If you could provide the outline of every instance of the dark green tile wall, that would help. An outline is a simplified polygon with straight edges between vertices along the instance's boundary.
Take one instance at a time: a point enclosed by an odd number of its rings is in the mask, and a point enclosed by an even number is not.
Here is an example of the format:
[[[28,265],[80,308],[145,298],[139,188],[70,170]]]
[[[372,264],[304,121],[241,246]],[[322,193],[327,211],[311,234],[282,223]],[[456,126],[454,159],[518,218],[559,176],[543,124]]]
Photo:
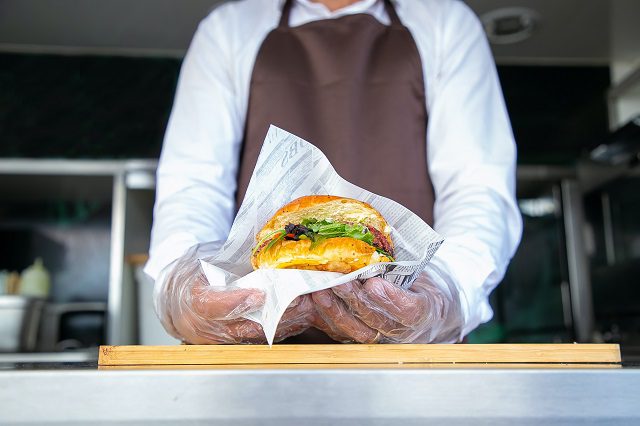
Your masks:
[[[154,158],[159,156],[164,131],[171,106],[179,69],[180,61],[176,59],[127,58],[123,57],[0,54],[0,157],[60,158]]]
[[[178,59],[0,54],[0,157],[125,158],[154,158],[159,155],[164,131],[171,106],[180,64]],[[606,90],[609,85],[609,67],[544,67],[500,66],[499,73],[518,145],[520,163],[540,163],[569,164],[604,138],[607,132]]]

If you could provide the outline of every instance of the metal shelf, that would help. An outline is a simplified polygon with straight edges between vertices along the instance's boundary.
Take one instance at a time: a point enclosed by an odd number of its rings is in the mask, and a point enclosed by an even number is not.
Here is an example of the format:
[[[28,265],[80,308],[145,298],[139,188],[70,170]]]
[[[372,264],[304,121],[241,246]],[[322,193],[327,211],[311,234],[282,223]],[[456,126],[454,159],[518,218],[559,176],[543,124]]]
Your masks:
[[[134,240],[138,246],[143,245],[145,238],[125,237],[125,231],[133,232],[137,227],[127,224],[128,217],[136,223],[140,222],[135,206],[141,205],[147,210],[149,204],[146,199],[143,203],[137,200],[141,197],[131,196],[136,190],[154,190],[157,160],[85,160],[1,159],[0,164],[0,197],[6,200],[22,202],[29,202],[60,199],[67,200],[95,200],[109,202],[111,206],[108,297],[107,314],[107,344],[128,344],[135,343],[135,324],[133,313],[135,290],[128,282],[126,286],[124,262],[127,241]]]

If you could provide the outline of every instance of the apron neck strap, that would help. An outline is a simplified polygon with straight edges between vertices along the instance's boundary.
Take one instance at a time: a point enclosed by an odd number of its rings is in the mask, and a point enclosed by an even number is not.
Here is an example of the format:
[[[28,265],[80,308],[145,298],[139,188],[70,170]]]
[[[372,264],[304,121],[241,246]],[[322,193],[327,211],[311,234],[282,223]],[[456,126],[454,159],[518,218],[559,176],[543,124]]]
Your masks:
[[[278,25],[280,27],[288,27],[289,25],[289,18],[293,0],[286,0],[284,5],[282,9],[280,21]]]
[[[402,26],[402,24],[391,1],[392,0],[384,0],[385,8],[386,11],[390,20],[392,26]]]
[[[280,21],[278,25],[280,27],[289,27],[289,19],[292,6],[294,0],[286,0],[282,10]],[[385,9],[389,17],[392,26],[402,26],[401,22],[390,0],[384,0]]]

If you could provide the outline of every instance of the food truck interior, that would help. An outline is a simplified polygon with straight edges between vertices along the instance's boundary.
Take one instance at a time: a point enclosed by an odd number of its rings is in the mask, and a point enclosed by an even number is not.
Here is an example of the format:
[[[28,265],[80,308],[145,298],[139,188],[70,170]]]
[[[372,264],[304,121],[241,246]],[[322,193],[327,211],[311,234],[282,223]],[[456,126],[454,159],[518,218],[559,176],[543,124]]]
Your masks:
[[[163,331],[153,313],[150,283],[141,271],[148,249],[155,185],[154,174],[183,56],[198,23],[220,0],[191,0],[178,3],[167,0],[59,1],[13,0],[0,2],[0,269],[0,353],[14,359],[95,359],[98,344],[159,344],[176,342]],[[620,342],[625,360],[640,358],[640,154],[640,42],[640,1],[466,0],[467,4],[481,17],[492,47],[518,147],[517,195],[525,226],[522,241],[504,279],[490,297],[495,317],[468,336],[469,343],[526,342]],[[17,278],[39,258],[50,275],[50,288],[38,298],[15,298]]]

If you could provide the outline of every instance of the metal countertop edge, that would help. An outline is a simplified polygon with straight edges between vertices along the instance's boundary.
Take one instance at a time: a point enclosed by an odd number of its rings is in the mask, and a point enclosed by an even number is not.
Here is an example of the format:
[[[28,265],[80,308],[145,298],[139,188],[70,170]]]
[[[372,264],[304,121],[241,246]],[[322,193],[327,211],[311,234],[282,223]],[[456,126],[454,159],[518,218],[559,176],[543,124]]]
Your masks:
[[[559,421],[610,420],[620,423],[640,424],[640,370],[543,370],[459,370],[305,370],[285,371],[279,370],[91,371],[13,371],[0,373],[0,424],[27,422],[37,424],[100,421],[145,424],[154,420],[178,424],[198,421],[246,424],[240,422],[276,419],[282,424],[301,424],[301,419],[349,420],[394,419],[417,421],[427,419],[526,419],[538,421]]]
[[[315,368],[282,369],[278,368],[272,369],[267,368],[263,369],[228,368],[224,369],[205,369],[206,365],[193,365],[194,369],[163,369],[164,365],[157,365],[158,369],[153,369],[154,366],[147,366],[151,369],[126,369],[127,366],[117,365],[118,369],[70,369],[0,370],[0,384],[8,376],[13,376],[14,380],[18,376],[54,376],[61,375],[68,377],[73,375],[88,376],[181,376],[185,377],[194,376],[260,376],[267,375],[290,376],[325,376],[329,375],[348,376],[421,376],[443,375],[448,376],[479,376],[492,375],[503,376],[507,375],[523,377],[533,375],[582,376],[586,374],[609,375],[632,375],[640,379],[640,368],[595,368],[528,368],[524,369],[510,368],[493,368],[489,367],[475,368],[404,368],[400,369],[388,368],[368,368],[348,369],[338,368],[334,369],[328,368],[319,369]]]

